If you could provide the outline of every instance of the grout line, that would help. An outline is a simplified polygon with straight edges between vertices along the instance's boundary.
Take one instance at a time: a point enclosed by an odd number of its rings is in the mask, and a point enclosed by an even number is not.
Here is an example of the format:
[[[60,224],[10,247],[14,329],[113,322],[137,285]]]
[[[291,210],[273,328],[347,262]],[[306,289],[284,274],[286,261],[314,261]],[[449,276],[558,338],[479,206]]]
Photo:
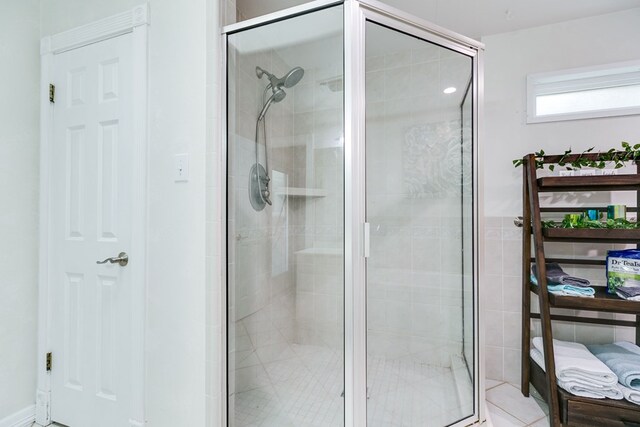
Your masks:
[[[528,427],[532,426],[537,423],[543,419],[548,419],[548,415],[547,417],[546,415],[542,417],[527,425],[526,427]]]
[[[526,421],[520,418],[516,415],[512,413],[508,410],[506,409],[494,402],[487,400],[487,401],[491,403],[516,419],[521,422],[526,426],[529,426]],[[502,384],[506,384],[512,387],[514,386],[507,382],[506,382]]]
[[[485,392],[492,389],[500,386],[504,384],[506,384],[506,382],[503,382],[499,383],[489,388],[485,388]]]

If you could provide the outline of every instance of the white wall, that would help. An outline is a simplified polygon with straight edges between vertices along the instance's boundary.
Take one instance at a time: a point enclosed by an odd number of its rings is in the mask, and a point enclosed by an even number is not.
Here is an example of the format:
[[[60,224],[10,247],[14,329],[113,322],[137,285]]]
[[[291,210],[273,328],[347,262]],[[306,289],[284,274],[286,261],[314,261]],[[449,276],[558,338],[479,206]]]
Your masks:
[[[38,254],[37,233],[38,218],[39,112],[38,104],[39,88],[39,0],[5,0],[0,3],[0,81],[2,85],[0,108],[0,270],[0,387],[0,422],[4,418],[34,404],[36,375],[37,281]]]
[[[519,214],[521,210],[521,170],[512,168],[511,160],[537,149],[541,148],[550,153],[560,151],[570,146],[576,151],[591,147],[604,148],[619,146],[621,140],[638,140],[639,116],[632,116],[535,124],[526,125],[526,78],[527,74],[640,59],[640,46],[637,42],[640,36],[640,8],[621,12],[486,37],[482,39],[486,45],[485,68],[485,135],[484,149],[487,174],[485,178],[485,214],[489,216],[502,216]]]
[[[150,0],[151,24],[149,28],[149,139],[150,145],[148,187],[148,275],[146,324],[146,412],[148,425],[156,427],[181,425],[204,426],[206,421],[205,408],[206,396],[215,397],[214,388],[206,389],[205,326],[210,325],[205,316],[207,296],[205,273],[206,261],[215,262],[215,250],[206,250],[205,197],[207,189],[205,179],[205,158],[213,165],[213,146],[207,147],[207,125],[210,135],[215,135],[212,122],[218,114],[216,104],[206,104],[214,99],[217,44],[216,32],[207,33],[207,26],[217,28],[217,0],[193,0],[182,2],[171,0]],[[41,21],[41,35],[49,35],[132,8],[144,0],[42,0]],[[186,183],[175,183],[172,174],[174,154],[190,153],[190,180]]]
[[[576,152],[594,146],[598,149],[618,148],[622,140],[639,143],[640,116],[633,116],[526,125],[526,75],[534,73],[640,59],[640,8],[626,11],[486,37],[482,40],[486,44],[485,69],[485,137],[483,143],[485,168],[484,187],[486,226],[486,276],[481,285],[486,311],[487,341],[486,346],[487,378],[518,382],[520,373],[520,321],[521,299],[520,285],[521,241],[519,229],[513,228],[513,217],[521,214],[521,194],[522,170],[513,168],[511,160],[541,148],[548,153],[561,152],[571,146]],[[568,326],[561,328],[561,338],[583,340],[608,340],[627,336],[621,330],[615,333],[610,328],[595,326],[576,328]],[[559,248],[571,252],[574,248]]]

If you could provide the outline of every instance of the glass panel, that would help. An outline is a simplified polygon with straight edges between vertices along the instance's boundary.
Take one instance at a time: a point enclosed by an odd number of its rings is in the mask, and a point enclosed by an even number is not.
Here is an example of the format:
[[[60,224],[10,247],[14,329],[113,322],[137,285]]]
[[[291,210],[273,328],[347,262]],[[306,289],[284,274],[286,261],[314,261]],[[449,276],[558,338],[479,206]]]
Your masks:
[[[228,234],[228,412],[230,426],[340,426],[344,424],[343,377],[343,174],[343,58],[342,5],[233,34],[228,36]]]
[[[629,85],[627,86],[611,87],[545,95],[538,95],[536,98],[536,112],[538,116],[595,111],[602,111],[623,108],[627,108],[640,107],[640,85]]]
[[[464,102],[472,74],[472,59],[459,53],[374,23],[366,22],[366,212],[371,231],[371,255],[367,262],[367,312],[368,398],[367,413],[369,426],[446,426],[473,414],[473,329],[472,280],[472,138],[470,117],[471,95]]]

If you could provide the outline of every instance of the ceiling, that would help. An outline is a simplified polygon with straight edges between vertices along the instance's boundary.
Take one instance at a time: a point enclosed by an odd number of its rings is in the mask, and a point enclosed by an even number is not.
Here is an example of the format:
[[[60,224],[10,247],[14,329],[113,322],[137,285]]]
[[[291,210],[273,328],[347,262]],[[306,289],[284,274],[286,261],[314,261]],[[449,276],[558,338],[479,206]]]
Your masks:
[[[479,40],[483,36],[539,26],[553,23],[626,10],[640,6],[640,0],[474,0],[383,0],[384,3],[456,32]],[[289,7],[307,3],[303,0],[237,0],[238,9],[248,18],[259,16]]]

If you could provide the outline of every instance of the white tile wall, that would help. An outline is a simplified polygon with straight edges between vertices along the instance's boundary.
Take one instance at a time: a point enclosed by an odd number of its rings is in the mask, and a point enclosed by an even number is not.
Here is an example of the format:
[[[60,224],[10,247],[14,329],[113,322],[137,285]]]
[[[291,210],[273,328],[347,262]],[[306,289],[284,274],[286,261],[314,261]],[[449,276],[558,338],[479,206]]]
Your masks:
[[[452,355],[462,354],[462,288],[463,284],[460,182],[460,143],[461,125],[459,107],[443,112],[442,90],[451,74],[460,74],[458,60],[434,46],[412,41],[415,46],[409,48],[406,39],[397,42],[398,51],[379,56],[367,56],[367,219],[371,226],[371,254],[367,266],[368,353],[374,357],[403,358],[442,367],[450,367]],[[461,67],[468,78],[470,67]]]
[[[316,345],[321,345],[336,349],[342,349],[343,325],[343,297],[344,293],[342,268],[343,260],[342,251],[335,249],[311,248],[299,251],[295,254],[296,264],[296,309],[295,342]]]
[[[518,384],[520,379],[522,291],[521,276],[521,267],[522,241],[521,230],[513,224],[514,217],[485,217],[485,275],[482,284],[481,295],[485,312],[485,327],[486,333],[485,344],[486,378]],[[615,340],[635,340],[631,330],[627,328],[596,325],[576,325],[564,322],[554,322],[554,338],[585,343],[606,343]],[[604,257],[611,245],[587,245],[581,244],[547,243],[545,255],[570,258],[587,254],[596,257]],[[563,266],[564,270],[571,274],[587,278],[595,285],[604,286],[606,282],[604,270],[600,268],[573,268],[569,266]],[[539,322],[535,321],[532,327],[532,336],[541,336]],[[602,313],[598,314],[583,312],[585,316],[596,316],[604,317],[613,315]],[[532,306],[537,310],[537,299],[532,295]],[[570,314],[576,311],[565,311]]]

